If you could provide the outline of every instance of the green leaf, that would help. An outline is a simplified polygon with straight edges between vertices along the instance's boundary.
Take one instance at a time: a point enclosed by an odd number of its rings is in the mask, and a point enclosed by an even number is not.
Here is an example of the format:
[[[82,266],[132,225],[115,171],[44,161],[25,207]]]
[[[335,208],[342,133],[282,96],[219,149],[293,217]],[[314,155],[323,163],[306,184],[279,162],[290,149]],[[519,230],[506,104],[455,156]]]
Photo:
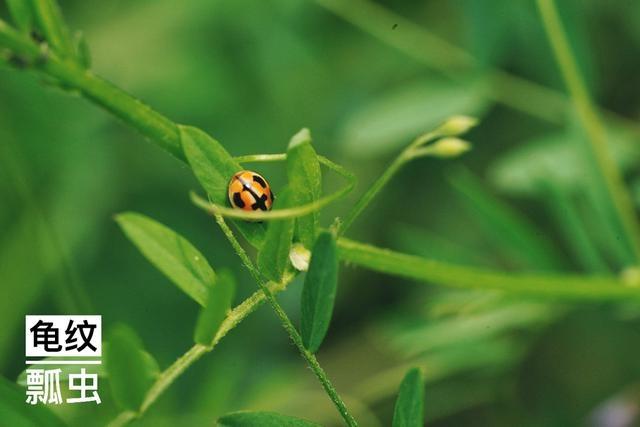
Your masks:
[[[138,248],[148,260],[184,292],[202,306],[206,304],[208,289],[215,283],[215,273],[205,258],[188,240],[162,224],[148,217],[137,213],[130,212],[117,215],[116,220],[127,236]]]
[[[400,88],[381,96],[377,99],[366,103],[364,107],[353,114],[344,125],[341,138],[347,151],[354,157],[375,157],[392,152],[406,145],[408,140],[438,125],[452,115],[469,115],[480,118],[489,105],[484,95],[486,86],[482,80],[457,83],[442,80],[432,79],[411,84],[403,84]]]
[[[33,14],[29,0],[7,0],[7,6],[9,10],[10,14],[15,25],[20,31],[27,34],[31,31],[33,20]]]
[[[392,427],[422,427],[424,424],[424,387],[422,375],[419,369],[415,368],[408,372],[401,383],[399,393],[395,406]]]
[[[0,423],[4,426],[35,427],[62,427],[66,425],[52,412],[45,406],[41,404],[34,405],[26,404],[26,398],[25,391],[14,384],[4,377],[0,376]]]
[[[87,40],[83,32],[77,32],[75,35],[75,40],[76,49],[78,60],[83,67],[88,69],[91,65],[91,54],[89,46]]]
[[[243,169],[232,157],[220,143],[198,128],[187,126],[179,126],[181,141],[185,155],[195,175],[214,203],[221,205],[228,204],[228,185],[233,175]],[[264,238],[266,229],[263,223],[240,221],[234,221],[235,226],[248,241],[255,247],[260,247]]]
[[[552,270],[557,269],[557,259],[560,259],[554,248],[539,230],[523,216],[489,192],[473,174],[464,168],[460,168],[454,173],[450,175],[448,180],[460,197],[461,201],[472,216],[474,221],[478,222],[488,237],[502,251],[502,255],[520,267],[527,267],[542,270]]]
[[[338,261],[335,237],[329,232],[323,232],[319,236],[313,248],[308,272],[305,279],[301,300],[301,334],[305,347],[313,353],[318,350],[326,334],[331,320],[336,292],[338,276]]]
[[[62,13],[58,5],[55,0],[31,0],[31,2],[38,27],[42,32],[45,38],[54,51],[64,57],[75,57],[75,51],[69,31],[64,21]]]
[[[320,198],[321,192],[321,174],[320,165],[315,151],[311,144],[311,137],[309,131],[305,128],[292,137],[287,150],[287,174],[291,191],[296,197],[295,203],[299,205],[315,202]],[[297,233],[300,240],[308,249],[313,245],[318,227],[319,212],[314,212],[306,216],[298,218],[296,222],[297,226]]]
[[[147,359],[143,355],[144,351],[142,342],[132,329],[121,323],[112,329],[109,338],[109,345],[105,350],[105,367],[108,373],[113,396],[117,404],[123,409],[137,411],[140,407],[148,390],[159,373],[158,365],[150,366]]]
[[[257,261],[259,269],[268,279],[276,282],[280,281],[289,262],[289,254],[292,242],[295,221],[293,217],[287,219],[270,221],[267,230],[263,245],[258,255]],[[273,204],[279,208],[287,208],[292,206],[292,192],[287,188],[279,193],[278,198]]]
[[[210,346],[219,328],[231,307],[235,290],[235,280],[230,271],[223,270],[218,273],[216,284],[209,290],[209,296],[207,304],[205,308],[201,309],[196,325],[194,333],[194,341],[200,345]]]
[[[218,420],[217,425],[221,427],[318,427],[321,425],[298,418],[279,414],[274,412],[249,412],[242,411],[225,415]]]

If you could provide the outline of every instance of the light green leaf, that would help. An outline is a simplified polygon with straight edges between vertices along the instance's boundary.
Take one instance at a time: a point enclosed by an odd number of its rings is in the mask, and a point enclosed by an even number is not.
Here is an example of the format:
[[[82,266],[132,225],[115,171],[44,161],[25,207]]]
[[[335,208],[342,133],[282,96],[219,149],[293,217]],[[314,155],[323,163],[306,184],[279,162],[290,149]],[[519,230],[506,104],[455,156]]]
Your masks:
[[[295,203],[299,205],[315,202],[319,199],[322,191],[321,184],[321,174],[320,165],[315,151],[311,143],[311,137],[308,129],[303,129],[293,136],[289,144],[287,154],[287,174],[291,191],[296,197]],[[308,248],[312,247],[318,227],[319,212],[313,212],[306,216],[298,218],[296,222],[298,238]]]
[[[194,333],[194,341],[200,345],[210,346],[219,328],[231,307],[235,291],[235,280],[230,271],[223,270],[219,272],[215,285],[209,289],[209,297],[206,307],[201,309],[196,325]]]
[[[289,262],[289,254],[292,243],[295,222],[294,218],[288,218],[286,219],[270,221],[267,227],[266,237],[258,255],[257,261],[259,269],[268,279],[276,282],[280,281]],[[279,193],[278,198],[273,204],[278,208],[287,208],[292,206],[292,194],[287,187]]]
[[[75,57],[75,51],[69,31],[64,21],[62,13],[58,5],[55,0],[31,0],[32,7],[34,12],[35,19],[46,40],[55,52],[64,57]]]
[[[484,96],[485,86],[482,81],[473,81],[463,84],[437,80],[427,80],[408,85],[404,84],[398,89],[366,104],[363,108],[353,114],[344,125],[341,138],[347,151],[354,157],[375,157],[392,152],[406,145],[409,140],[429,129],[434,128],[450,116],[464,114],[480,118],[489,104]]]
[[[214,203],[221,205],[228,205],[228,185],[233,175],[243,168],[237,163],[220,143],[198,128],[187,126],[179,126],[182,146],[186,157],[195,175]],[[235,225],[244,237],[255,247],[261,246],[266,231],[263,223],[242,221],[234,221]]]
[[[159,373],[158,365],[150,366],[147,359],[143,355],[144,349],[141,341],[134,331],[123,323],[113,328],[109,337],[109,345],[105,350],[104,358],[105,366],[109,376],[112,393],[117,404],[123,409],[134,411],[138,410],[144,399],[146,393]]]
[[[45,406],[41,404],[33,405],[25,403],[26,398],[24,390],[20,388],[5,378],[0,375],[0,423],[4,426],[35,427],[64,427],[65,425],[58,417]]]
[[[392,427],[422,427],[424,424],[424,385],[422,375],[419,369],[415,368],[409,371],[404,378],[401,384],[395,406]]]
[[[225,415],[219,419],[217,425],[220,427],[320,427],[320,425],[315,423],[298,418],[279,414],[274,412],[247,412],[243,411]]]
[[[331,320],[337,287],[338,273],[338,261],[335,237],[329,232],[324,232],[319,235],[313,249],[308,272],[305,279],[301,300],[301,334],[305,348],[314,353],[318,350],[326,334]]]
[[[206,304],[208,289],[215,283],[215,273],[205,258],[188,240],[162,224],[148,217],[137,213],[130,212],[117,215],[116,220],[127,236],[138,248],[148,260],[184,292],[202,306]]]
[[[11,15],[13,21],[16,27],[22,32],[28,34],[31,30],[33,22],[33,14],[29,0],[7,0],[7,6]]]

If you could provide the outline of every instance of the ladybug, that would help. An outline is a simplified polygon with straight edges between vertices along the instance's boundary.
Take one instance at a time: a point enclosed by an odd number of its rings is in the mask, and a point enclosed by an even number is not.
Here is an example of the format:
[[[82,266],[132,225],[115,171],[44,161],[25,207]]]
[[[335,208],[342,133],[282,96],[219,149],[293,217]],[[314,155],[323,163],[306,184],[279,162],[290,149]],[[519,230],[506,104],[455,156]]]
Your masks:
[[[275,197],[267,181],[260,175],[255,172],[247,170],[243,170],[234,174],[229,183],[228,190],[228,197],[230,202],[233,207],[247,211],[254,211],[258,210],[267,211],[271,209],[274,198]]]

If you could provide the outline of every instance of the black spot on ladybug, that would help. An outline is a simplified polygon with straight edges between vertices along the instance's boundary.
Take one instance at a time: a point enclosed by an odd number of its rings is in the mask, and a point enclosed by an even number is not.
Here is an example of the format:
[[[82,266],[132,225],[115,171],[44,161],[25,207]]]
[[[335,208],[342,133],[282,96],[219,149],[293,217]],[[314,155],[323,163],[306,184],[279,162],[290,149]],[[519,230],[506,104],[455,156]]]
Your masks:
[[[238,192],[237,192],[233,194],[233,198],[234,204],[240,208],[243,208],[245,205],[244,201],[243,201],[240,193]]]
[[[268,198],[266,194],[261,195],[259,198],[254,196],[256,200],[254,204],[252,204],[252,210],[256,210],[259,208],[260,210],[267,211],[267,209],[266,202]]]
[[[264,188],[266,188],[266,183],[260,176],[254,175],[253,176],[253,181],[258,183],[259,184]]]

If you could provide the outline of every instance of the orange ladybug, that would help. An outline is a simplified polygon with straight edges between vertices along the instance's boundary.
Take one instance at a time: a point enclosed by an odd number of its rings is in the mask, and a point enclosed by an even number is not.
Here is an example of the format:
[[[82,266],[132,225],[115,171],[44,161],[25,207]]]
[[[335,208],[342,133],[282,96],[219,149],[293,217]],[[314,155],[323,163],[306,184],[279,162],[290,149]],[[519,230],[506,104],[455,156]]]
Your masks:
[[[267,211],[271,209],[274,198],[275,197],[267,181],[260,175],[255,172],[247,170],[243,170],[234,174],[229,183],[228,190],[228,197],[230,202],[233,207],[247,211],[253,211],[258,210]]]

